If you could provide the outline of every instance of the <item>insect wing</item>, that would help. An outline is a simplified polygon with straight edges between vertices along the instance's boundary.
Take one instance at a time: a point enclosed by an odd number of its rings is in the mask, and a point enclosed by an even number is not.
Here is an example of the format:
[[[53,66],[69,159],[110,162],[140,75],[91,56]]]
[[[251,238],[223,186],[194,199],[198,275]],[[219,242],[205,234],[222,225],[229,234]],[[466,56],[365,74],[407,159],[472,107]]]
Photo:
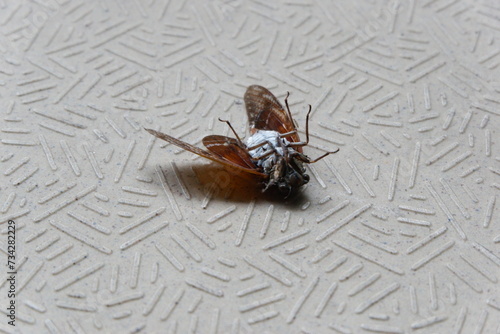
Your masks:
[[[240,166],[252,169],[256,168],[251,156],[246,149],[242,148],[235,139],[223,136],[217,135],[211,135],[203,138],[203,143],[208,150],[212,153],[216,155],[225,160],[230,161]]]
[[[251,129],[269,130],[276,131],[280,133],[286,133],[296,130],[293,120],[285,110],[274,95],[270,91],[263,87],[258,85],[253,85],[248,87],[244,97],[245,104]],[[293,142],[300,142],[299,134],[294,134],[292,135],[286,137]]]
[[[233,153],[224,155],[221,149],[217,153],[213,151],[215,150],[206,151],[197,147],[175,138],[164,133],[160,132],[150,129],[144,129],[151,134],[161,139],[177,146],[183,149],[191,152],[203,157],[211,160],[237,169],[241,171],[258,175],[263,177],[267,177],[267,175],[259,172],[252,163],[252,168],[248,167],[246,163],[240,164],[243,159],[239,160],[235,158],[235,161],[229,159],[234,155]],[[221,136],[208,136],[203,139],[204,143],[206,138],[213,137],[217,137],[228,138]],[[248,152],[240,148],[242,151],[248,155]],[[250,157],[250,162],[252,162]]]

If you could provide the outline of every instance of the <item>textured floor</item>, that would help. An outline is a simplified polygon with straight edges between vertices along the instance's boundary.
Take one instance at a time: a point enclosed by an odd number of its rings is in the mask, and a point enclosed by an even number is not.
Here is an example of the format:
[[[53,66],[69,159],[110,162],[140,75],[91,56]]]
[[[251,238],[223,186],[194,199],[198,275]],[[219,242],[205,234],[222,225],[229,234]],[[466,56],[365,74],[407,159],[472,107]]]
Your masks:
[[[6,220],[13,219],[17,227],[17,326],[13,329],[2,316],[0,333],[490,333],[500,333],[500,223],[499,215],[500,166],[499,142],[500,107],[500,4],[496,1],[449,0],[353,1],[301,0],[190,0],[24,1],[0,0],[0,194],[1,264],[7,248]],[[230,133],[219,117],[230,120],[243,137],[248,130],[242,97],[248,84],[266,85],[282,102],[288,90],[292,112],[303,132],[307,105],[312,103],[310,158],[340,147],[340,152],[308,167],[312,182],[287,201],[261,194],[251,180],[240,180],[218,166],[151,137],[142,127],[157,129],[199,146],[204,135]],[[6,273],[2,273],[1,300],[7,295]]]

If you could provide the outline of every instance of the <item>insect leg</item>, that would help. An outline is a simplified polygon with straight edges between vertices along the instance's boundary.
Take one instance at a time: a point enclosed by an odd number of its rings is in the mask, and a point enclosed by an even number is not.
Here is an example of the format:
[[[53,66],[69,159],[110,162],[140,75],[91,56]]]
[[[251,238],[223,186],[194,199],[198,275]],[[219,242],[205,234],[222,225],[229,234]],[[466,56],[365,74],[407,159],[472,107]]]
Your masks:
[[[265,187],[262,190],[263,193],[269,189],[269,188],[275,184],[275,181],[273,180],[269,180]]]
[[[287,110],[288,117],[291,123],[293,124],[294,128],[296,128],[296,124],[295,124],[292,116],[291,113],[288,102],[288,98],[290,94],[291,93],[287,92],[287,96],[285,98],[285,103]]]
[[[264,192],[272,186],[277,185],[277,184],[279,180],[282,176],[284,171],[285,171],[285,161],[283,157],[280,157],[273,166],[269,174],[269,180],[266,186],[263,190],[263,192]]]
[[[290,154],[290,158],[294,158],[302,162],[307,163],[311,163],[310,158],[303,154],[298,152],[293,152]]]
[[[311,105],[309,105],[309,109],[306,118],[306,141],[304,142],[293,142],[288,144],[288,146],[295,147],[299,147],[308,145],[309,141],[309,117],[312,109]],[[295,130],[282,134],[280,134],[280,138],[281,138],[297,133],[297,130]]]
[[[247,147],[247,150],[252,151],[250,150],[254,150],[265,145],[265,144],[269,144],[270,147],[272,147],[272,144],[268,141],[262,141],[262,142],[253,146],[249,147]]]
[[[306,146],[309,142],[309,117],[312,109],[311,105],[309,105],[309,109],[306,117],[306,140],[305,144]]]
[[[288,143],[287,146],[292,147],[300,147],[308,145],[308,143],[306,142],[290,142],[292,143]]]
[[[322,159],[330,154],[338,153],[339,149],[336,150],[331,152],[328,152],[323,155],[319,157],[314,160],[309,160],[308,163],[314,163]]]
[[[283,153],[284,153],[284,157],[287,162],[288,160],[288,150],[285,150],[284,146],[283,148],[283,142],[280,140],[278,140],[278,143],[280,147],[281,148]]]
[[[256,161],[261,160],[277,152],[273,149],[272,151],[267,152],[264,154],[258,157],[254,158],[251,159],[254,161]]]
[[[249,151],[257,148],[262,146],[266,144],[268,144],[271,149],[267,152],[260,156],[255,158],[252,158],[252,160],[257,161],[265,158],[273,154],[277,154],[276,150],[269,141],[265,141],[255,146],[248,148]]]
[[[297,130],[295,130],[285,133],[283,133],[279,134],[280,139],[281,138],[285,138],[289,136],[293,135],[297,133]]]
[[[244,147],[244,146],[240,138],[234,129],[231,124],[228,120],[224,120],[220,118],[218,118],[219,121],[227,123],[230,128],[236,137],[237,140],[239,145],[242,147]]]

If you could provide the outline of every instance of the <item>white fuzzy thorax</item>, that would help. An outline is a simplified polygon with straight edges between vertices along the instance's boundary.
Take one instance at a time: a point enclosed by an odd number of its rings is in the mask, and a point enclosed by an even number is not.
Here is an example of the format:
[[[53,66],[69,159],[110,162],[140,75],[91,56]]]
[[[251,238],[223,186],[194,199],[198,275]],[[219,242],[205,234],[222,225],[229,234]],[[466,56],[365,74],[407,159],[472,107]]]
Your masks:
[[[279,137],[280,133],[276,131],[263,130],[259,130],[245,141],[248,148],[252,147],[262,143],[263,142],[269,142],[253,150],[248,151],[253,158],[261,157],[270,151],[275,150],[276,154],[272,154],[265,158],[257,161],[257,165],[261,167],[266,171],[269,171],[276,162],[277,158],[277,154],[283,156],[284,154],[282,147],[290,153],[295,151],[292,147],[287,147],[290,142],[283,138]],[[281,140],[282,145],[278,144]]]

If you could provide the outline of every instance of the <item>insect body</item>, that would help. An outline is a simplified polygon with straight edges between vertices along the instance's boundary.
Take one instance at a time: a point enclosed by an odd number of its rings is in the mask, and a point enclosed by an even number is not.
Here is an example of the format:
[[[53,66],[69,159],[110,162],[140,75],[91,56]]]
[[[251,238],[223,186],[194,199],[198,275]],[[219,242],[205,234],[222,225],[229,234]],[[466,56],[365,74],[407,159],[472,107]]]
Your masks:
[[[257,166],[262,167],[264,170],[269,172],[272,167],[276,162],[276,156],[285,156],[285,149],[291,154],[294,150],[288,146],[290,142],[284,138],[281,138],[279,132],[266,130],[258,130],[257,132],[249,137],[246,142],[246,147],[257,147],[254,149],[249,151],[250,154],[256,161]]]
[[[292,191],[307,183],[309,178],[303,165],[305,163],[313,163],[334,152],[328,152],[313,161],[302,153],[302,147],[307,145],[309,141],[308,123],[311,105],[306,118],[306,142],[301,142],[288,105],[288,94],[285,100],[286,112],[274,95],[262,86],[254,85],[248,87],[244,99],[250,127],[250,136],[244,144],[229,122],[224,120],[219,120],[227,123],[235,135],[236,139],[224,136],[212,135],[203,138],[203,144],[209,150],[206,151],[163,133],[149,129],[145,130],[157,137],[203,157],[223,164],[240,171],[256,175],[262,179],[265,184],[264,191],[270,187],[275,186],[284,194],[288,195]]]
[[[293,188],[297,188],[309,181],[309,177],[306,173],[301,160],[296,159],[300,153],[290,145],[291,143],[286,138],[282,138],[279,132],[267,130],[257,130],[253,135],[248,138],[246,144],[250,154],[255,161],[257,166],[260,167],[265,174],[269,175],[269,181],[264,189],[266,189],[270,186],[277,185],[282,192],[287,193]],[[250,148],[257,147],[254,149]]]

